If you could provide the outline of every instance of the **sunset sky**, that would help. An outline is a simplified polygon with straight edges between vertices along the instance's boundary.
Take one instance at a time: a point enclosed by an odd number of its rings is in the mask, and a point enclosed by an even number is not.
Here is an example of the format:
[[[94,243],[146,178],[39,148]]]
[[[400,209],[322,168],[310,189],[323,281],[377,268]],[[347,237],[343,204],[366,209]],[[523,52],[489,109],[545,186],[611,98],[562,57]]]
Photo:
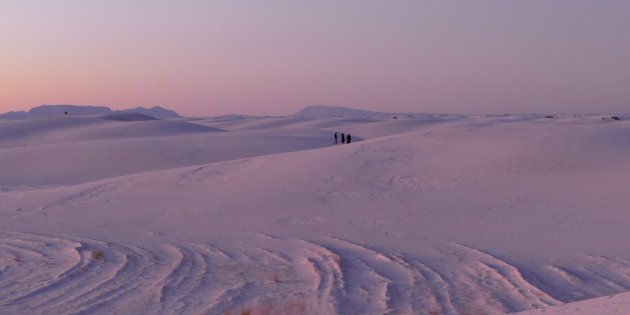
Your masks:
[[[623,0],[421,1],[319,0],[315,1],[121,0],[3,0],[0,4],[0,113],[13,110],[25,110],[43,104],[107,105],[114,109],[158,105],[176,110],[181,114],[198,116],[234,113],[255,114],[290,114],[307,105],[326,104],[384,111],[484,113],[543,112],[630,112],[630,1]]]

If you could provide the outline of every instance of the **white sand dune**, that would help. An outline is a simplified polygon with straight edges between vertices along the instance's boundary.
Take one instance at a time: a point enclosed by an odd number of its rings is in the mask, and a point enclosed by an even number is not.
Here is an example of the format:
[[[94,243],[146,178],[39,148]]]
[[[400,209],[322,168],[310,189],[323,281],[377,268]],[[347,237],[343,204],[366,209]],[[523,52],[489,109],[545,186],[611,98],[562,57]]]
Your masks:
[[[110,314],[244,314],[496,314],[541,308],[626,292],[630,289],[629,208],[627,185],[630,179],[630,124],[626,121],[609,121],[595,115],[550,117],[542,115],[482,116],[432,115],[378,121],[292,118],[251,118],[194,121],[198,127],[217,129],[197,130],[182,122],[147,121],[131,123],[124,133],[113,132],[128,122],[30,122],[41,127],[43,123],[58,124],[47,144],[36,134],[5,132],[0,151],[1,192],[0,197],[0,307],[1,313]],[[332,130],[351,133],[364,140],[348,145],[330,146]],[[155,123],[157,132],[144,131]]]
[[[116,114],[94,117],[66,117],[5,121],[0,122],[0,148],[7,148],[24,146],[47,145],[64,142],[100,140],[104,139],[137,138],[173,136],[194,133],[205,133],[221,131],[220,129],[183,122],[163,120],[158,120],[145,115],[133,114]]]
[[[520,315],[538,315],[543,314],[548,315],[552,314],[557,315],[573,315],[578,314],[587,315],[591,314],[604,315],[611,315],[628,314],[630,307],[630,292],[581,301],[553,307],[548,307],[517,313]]]
[[[300,117],[247,117],[236,119],[228,119],[220,118],[216,119],[196,120],[193,122],[204,125],[216,127],[231,131],[263,131],[267,130],[282,131],[289,134],[301,130],[306,130],[310,131],[330,128],[332,129],[336,128],[344,130],[345,127],[368,122],[375,122],[378,120],[354,119],[312,119]]]
[[[111,177],[162,169],[229,160],[239,158],[327,146],[330,142],[324,138],[323,131],[309,130],[298,133],[287,133],[279,131],[262,133],[226,133],[218,128],[177,121],[138,119],[138,114],[120,114],[97,117],[64,117],[0,122],[0,188],[5,190],[26,189],[76,184]]]

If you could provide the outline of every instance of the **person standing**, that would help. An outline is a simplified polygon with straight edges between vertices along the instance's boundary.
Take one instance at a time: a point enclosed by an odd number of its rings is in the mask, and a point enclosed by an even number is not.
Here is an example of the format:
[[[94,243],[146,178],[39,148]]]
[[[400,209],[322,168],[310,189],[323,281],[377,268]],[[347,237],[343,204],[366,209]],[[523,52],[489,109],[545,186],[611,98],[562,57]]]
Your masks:
[[[341,135],[341,143],[345,143],[345,136],[343,132]]]
[[[336,144],[334,145],[338,144],[338,134],[336,131],[334,134],[334,139],[333,144]]]
[[[346,138],[347,140],[348,145],[350,142],[351,144],[351,136],[349,133]]]

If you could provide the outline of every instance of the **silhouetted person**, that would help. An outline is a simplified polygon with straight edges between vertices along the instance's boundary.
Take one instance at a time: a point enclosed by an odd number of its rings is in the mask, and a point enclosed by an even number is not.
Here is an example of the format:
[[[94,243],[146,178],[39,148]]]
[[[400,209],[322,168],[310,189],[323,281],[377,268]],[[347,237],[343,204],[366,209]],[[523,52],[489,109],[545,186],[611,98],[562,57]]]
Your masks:
[[[338,144],[338,134],[336,131],[334,134],[334,139],[333,144]]]
[[[347,143],[351,143],[351,136],[349,133],[347,136]]]
[[[341,135],[341,143],[345,143],[345,136],[343,132]]]

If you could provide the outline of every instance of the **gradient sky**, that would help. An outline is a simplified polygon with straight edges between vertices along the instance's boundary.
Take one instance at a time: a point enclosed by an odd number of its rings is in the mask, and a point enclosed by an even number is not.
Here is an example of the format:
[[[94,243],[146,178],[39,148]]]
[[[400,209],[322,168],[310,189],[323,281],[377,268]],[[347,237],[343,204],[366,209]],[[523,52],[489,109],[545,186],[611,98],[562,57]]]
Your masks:
[[[42,104],[76,104],[107,105],[114,109],[158,105],[173,109],[185,115],[214,115],[232,113],[259,114],[290,114],[307,105],[326,104],[385,111],[484,113],[545,112],[630,112],[630,1],[624,0],[499,0],[421,1],[387,0],[379,1],[357,0],[277,1],[161,0],[3,0],[0,4],[0,111],[23,110]]]

